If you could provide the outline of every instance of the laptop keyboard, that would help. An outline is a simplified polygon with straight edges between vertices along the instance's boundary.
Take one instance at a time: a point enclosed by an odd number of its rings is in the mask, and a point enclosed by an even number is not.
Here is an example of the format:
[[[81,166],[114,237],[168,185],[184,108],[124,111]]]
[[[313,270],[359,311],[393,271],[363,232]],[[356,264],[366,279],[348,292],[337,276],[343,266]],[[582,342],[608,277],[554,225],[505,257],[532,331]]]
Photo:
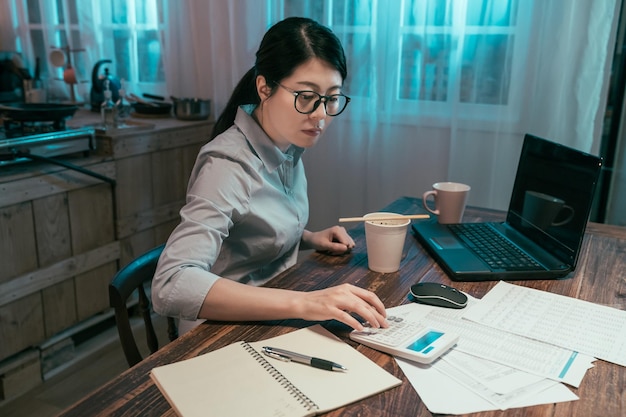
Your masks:
[[[463,223],[449,225],[449,228],[470,248],[484,261],[494,270],[517,271],[538,270],[545,269],[509,241],[497,233],[485,223]]]

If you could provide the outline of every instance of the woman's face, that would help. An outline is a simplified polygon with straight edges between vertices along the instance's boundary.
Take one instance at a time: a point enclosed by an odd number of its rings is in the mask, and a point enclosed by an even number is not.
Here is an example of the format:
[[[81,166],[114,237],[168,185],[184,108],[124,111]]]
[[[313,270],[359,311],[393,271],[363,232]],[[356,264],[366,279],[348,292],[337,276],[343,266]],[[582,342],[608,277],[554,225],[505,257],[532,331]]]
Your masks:
[[[337,94],[341,92],[342,79],[340,73],[333,67],[324,61],[314,58],[296,68],[292,75],[279,82],[284,87],[277,86],[273,93],[262,76],[257,77],[257,90],[261,99],[261,103],[255,111],[255,115],[262,128],[278,147],[284,151],[292,144],[304,148],[308,148],[313,146],[334,118],[328,115],[322,102],[315,111],[309,114],[302,114],[297,111],[294,105],[295,97],[289,90],[298,91],[307,90],[316,92],[322,95]]]

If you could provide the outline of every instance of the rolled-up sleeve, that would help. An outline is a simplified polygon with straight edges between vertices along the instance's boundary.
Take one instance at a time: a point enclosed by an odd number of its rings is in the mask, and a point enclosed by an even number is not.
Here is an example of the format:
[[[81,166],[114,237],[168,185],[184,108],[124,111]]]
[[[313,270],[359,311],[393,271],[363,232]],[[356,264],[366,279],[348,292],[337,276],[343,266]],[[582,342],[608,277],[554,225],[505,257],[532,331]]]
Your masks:
[[[174,317],[185,320],[196,320],[207,293],[218,278],[218,276],[208,271],[204,271],[196,267],[180,267],[173,270],[165,270],[155,277],[155,283],[153,283],[153,305],[155,312],[164,316]]]

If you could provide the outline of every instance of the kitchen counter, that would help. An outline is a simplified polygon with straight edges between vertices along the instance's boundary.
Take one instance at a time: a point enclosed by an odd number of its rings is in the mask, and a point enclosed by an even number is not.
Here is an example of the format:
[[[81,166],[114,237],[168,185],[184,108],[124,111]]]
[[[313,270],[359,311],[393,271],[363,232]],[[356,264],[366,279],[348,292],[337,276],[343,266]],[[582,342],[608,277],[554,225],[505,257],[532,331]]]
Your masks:
[[[159,129],[184,128],[195,125],[207,124],[208,120],[191,121],[181,120],[169,115],[161,116],[144,115],[133,112],[127,120],[127,126],[117,129],[110,129],[109,133],[121,134],[135,130],[146,129]],[[79,109],[72,118],[65,123],[69,127],[85,127],[87,126],[97,128],[101,134],[105,132],[100,113],[91,111],[86,109]]]
[[[0,271],[0,387],[7,386],[8,381],[20,380],[19,389],[28,390],[60,361],[58,351],[71,356],[73,342],[69,336],[73,328],[109,311],[107,286],[116,271],[140,254],[165,241],[179,220],[178,212],[184,203],[188,177],[200,147],[208,140],[213,125],[213,121],[182,121],[172,117],[162,118],[131,117],[124,128],[104,130],[98,113],[80,109],[67,123],[68,127],[93,126],[96,130],[97,149],[88,155],[78,154],[58,158],[115,180],[115,185],[60,166],[39,162],[30,162],[0,167],[0,256],[3,266]],[[20,392],[0,392],[0,397],[16,395]]]

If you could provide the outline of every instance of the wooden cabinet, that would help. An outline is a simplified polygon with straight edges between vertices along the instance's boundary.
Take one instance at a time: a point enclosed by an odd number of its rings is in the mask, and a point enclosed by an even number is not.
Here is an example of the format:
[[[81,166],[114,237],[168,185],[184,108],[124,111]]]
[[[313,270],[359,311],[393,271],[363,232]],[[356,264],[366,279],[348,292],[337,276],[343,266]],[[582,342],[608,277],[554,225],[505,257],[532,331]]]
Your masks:
[[[34,164],[30,167],[22,166],[7,170],[12,175],[1,175],[0,180],[0,254],[1,260],[0,278],[0,360],[38,343],[85,318],[107,308],[108,304],[106,290],[110,274],[115,272],[120,249],[114,237],[113,194],[110,185],[82,174],[43,164]],[[110,175],[114,174],[114,162],[95,158],[77,162],[89,169]]]
[[[27,354],[29,359],[43,342],[92,317],[109,310],[107,286],[116,271],[140,254],[165,241],[179,220],[179,211],[184,203],[188,178],[200,147],[209,139],[212,122],[185,122],[167,118],[97,134],[97,151],[89,156],[66,158],[71,162],[115,180],[116,185],[65,168],[43,163],[30,163],[0,168],[0,370],[11,369],[10,362],[23,363],[22,357]]]
[[[120,266],[125,265],[139,255],[159,244],[164,243],[173,229],[179,223],[179,211],[185,201],[188,178],[200,148],[208,141],[213,125],[209,122],[185,122],[167,118],[158,122],[158,128],[143,130],[118,130],[98,136],[98,151],[115,159],[116,195],[116,235],[121,245]]]

